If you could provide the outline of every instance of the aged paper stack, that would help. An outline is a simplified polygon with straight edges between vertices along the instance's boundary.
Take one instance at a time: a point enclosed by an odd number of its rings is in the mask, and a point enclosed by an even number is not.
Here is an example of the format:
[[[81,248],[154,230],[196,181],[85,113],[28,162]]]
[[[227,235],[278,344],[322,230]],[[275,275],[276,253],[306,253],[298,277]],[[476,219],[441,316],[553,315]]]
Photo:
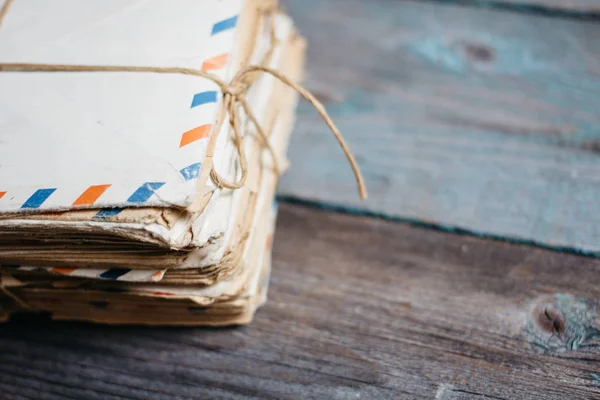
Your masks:
[[[273,1],[247,0],[86,0],[8,0],[0,29],[0,264],[1,278],[0,318],[7,320],[14,311],[46,311],[55,319],[83,320],[105,323],[173,325],[223,325],[248,323],[265,299],[270,270],[270,252],[276,212],[274,195],[280,172],[286,168],[286,154],[298,93],[273,75],[246,68],[254,64],[277,71],[294,83],[302,77],[305,44],[290,20]]]

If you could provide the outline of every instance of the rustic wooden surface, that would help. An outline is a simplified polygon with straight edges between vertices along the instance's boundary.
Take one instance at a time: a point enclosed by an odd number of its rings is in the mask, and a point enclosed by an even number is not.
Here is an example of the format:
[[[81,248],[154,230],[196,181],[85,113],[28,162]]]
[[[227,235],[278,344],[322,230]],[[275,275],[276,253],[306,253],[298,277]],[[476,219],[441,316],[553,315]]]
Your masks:
[[[474,400],[493,399],[600,399],[600,260],[370,218],[328,212],[283,203],[277,228],[270,299],[251,326],[227,329],[108,327],[25,318],[0,326],[0,399],[76,399],[325,398]],[[355,213],[367,212],[391,219],[412,220],[485,234],[592,252],[600,250],[600,162],[600,24],[597,19],[540,13],[529,6],[580,12],[598,11],[597,0],[412,1],[404,0],[282,0],[310,42],[308,84],[328,106],[356,152],[368,180],[372,198],[365,204],[355,202],[351,174],[335,144],[308,106],[300,107],[299,125],[292,144],[293,167],[283,183],[283,197],[315,200],[324,208],[338,204]]]
[[[302,105],[291,147],[292,166],[282,184],[281,194],[343,205],[357,212],[365,210],[393,217],[430,222],[451,228],[460,227],[480,234],[525,239],[546,245],[598,253],[600,246],[600,176],[600,22],[596,19],[573,18],[441,2],[369,0],[282,0],[309,42],[307,85],[322,98],[351,145],[365,174],[371,197],[367,203],[358,202],[353,179],[343,155],[315,112],[307,104]]]
[[[527,7],[534,7],[540,11],[552,12],[554,10],[582,13],[600,13],[600,0],[461,0],[447,0],[451,2],[460,2],[470,4],[475,4],[479,3],[497,7],[506,8],[513,7],[517,10],[532,10]]]
[[[363,398],[368,399],[587,399],[600,398],[600,322],[598,311],[600,260],[565,254],[524,246],[440,232],[376,219],[332,213],[285,204],[281,208],[274,250],[274,268],[269,301],[250,326],[231,329],[166,329],[98,326],[71,323],[15,322],[0,326],[0,399],[198,399],[202,398],[335,399]]]

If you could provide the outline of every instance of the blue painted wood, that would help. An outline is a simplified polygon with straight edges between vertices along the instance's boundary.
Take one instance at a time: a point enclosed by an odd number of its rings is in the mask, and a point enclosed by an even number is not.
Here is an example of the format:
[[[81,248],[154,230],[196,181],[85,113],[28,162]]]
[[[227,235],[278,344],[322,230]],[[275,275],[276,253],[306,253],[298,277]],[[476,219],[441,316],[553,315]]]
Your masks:
[[[474,2],[479,2],[483,4],[503,6],[515,6],[525,10],[531,10],[531,7],[535,7],[542,10],[563,10],[568,12],[587,13],[600,13],[600,0],[479,0]],[[448,0],[457,2],[461,0]],[[470,2],[469,0],[465,2]]]
[[[309,41],[306,85],[323,100],[353,149],[365,175],[371,198],[365,203],[358,201],[350,169],[326,128],[308,104],[300,105],[297,128],[291,143],[292,167],[283,180],[279,194],[341,205],[397,218],[405,218],[452,227],[459,227],[481,234],[535,241],[542,244],[591,252],[600,251],[600,39],[600,24],[590,21],[523,14],[508,11],[424,2],[377,0],[284,0],[285,5]]]

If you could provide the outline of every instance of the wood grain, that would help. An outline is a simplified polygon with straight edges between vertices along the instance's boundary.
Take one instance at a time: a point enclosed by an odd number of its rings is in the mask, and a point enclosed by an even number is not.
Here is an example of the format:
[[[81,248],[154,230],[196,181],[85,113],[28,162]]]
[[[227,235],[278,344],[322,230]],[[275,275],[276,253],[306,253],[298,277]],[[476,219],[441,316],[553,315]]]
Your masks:
[[[486,4],[495,4],[501,6],[511,6],[524,7],[533,6],[548,10],[562,10],[571,12],[590,13],[596,13],[600,12],[600,1],[596,0],[479,0],[475,2]]]
[[[451,234],[372,219],[325,212],[283,204],[274,249],[274,270],[269,301],[249,327],[216,330],[115,327],[23,320],[0,326],[0,398],[5,399],[197,399],[201,398],[288,399],[313,398],[336,399],[360,398],[377,399],[588,399],[600,397],[600,330],[598,312],[600,261],[523,246]]]
[[[351,173],[342,153],[317,115],[306,103],[300,106],[297,128],[291,143],[292,165],[282,183],[281,194],[343,205],[351,208],[471,230],[477,233],[530,240],[543,244],[592,252],[600,251],[600,175],[600,24],[596,22],[432,2],[373,0],[283,0],[284,4],[309,42],[307,84],[324,101],[353,149],[365,174],[370,192],[369,202],[359,202]]]

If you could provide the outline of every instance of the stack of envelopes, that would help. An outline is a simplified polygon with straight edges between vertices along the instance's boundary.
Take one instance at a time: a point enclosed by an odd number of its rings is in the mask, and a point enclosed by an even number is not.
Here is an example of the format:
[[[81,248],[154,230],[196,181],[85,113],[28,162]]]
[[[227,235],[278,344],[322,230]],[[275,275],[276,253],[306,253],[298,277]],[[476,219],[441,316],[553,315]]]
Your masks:
[[[210,79],[186,74],[119,71],[57,71],[17,72],[0,70],[0,261],[1,281],[0,318],[7,319],[16,311],[48,311],[54,319],[84,320],[104,323],[186,325],[223,325],[248,323],[265,299],[270,270],[270,252],[277,209],[273,199],[280,172],[285,169],[288,140],[293,126],[297,93],[268,74],[255,74],[244,95],[267,139],[262,138],[247,112],[238,111],[237,120],[243,138],[237,143],[232,132],[231,112],[223,116],[223,88]],[[0,63],[153,67],[179,67],[205,71],[227,83],[248,65],[262,65],[278,71],[293,81],[301,79],[305,46],[288,17],[271,1],[249,0],[147,0],[106,0],[34,2],[30,0],[13,0],[0,27]],[[240,151],[248,164],[245,182],[235,190],[216,184],[212,173],[232,182],[241,180]]]

